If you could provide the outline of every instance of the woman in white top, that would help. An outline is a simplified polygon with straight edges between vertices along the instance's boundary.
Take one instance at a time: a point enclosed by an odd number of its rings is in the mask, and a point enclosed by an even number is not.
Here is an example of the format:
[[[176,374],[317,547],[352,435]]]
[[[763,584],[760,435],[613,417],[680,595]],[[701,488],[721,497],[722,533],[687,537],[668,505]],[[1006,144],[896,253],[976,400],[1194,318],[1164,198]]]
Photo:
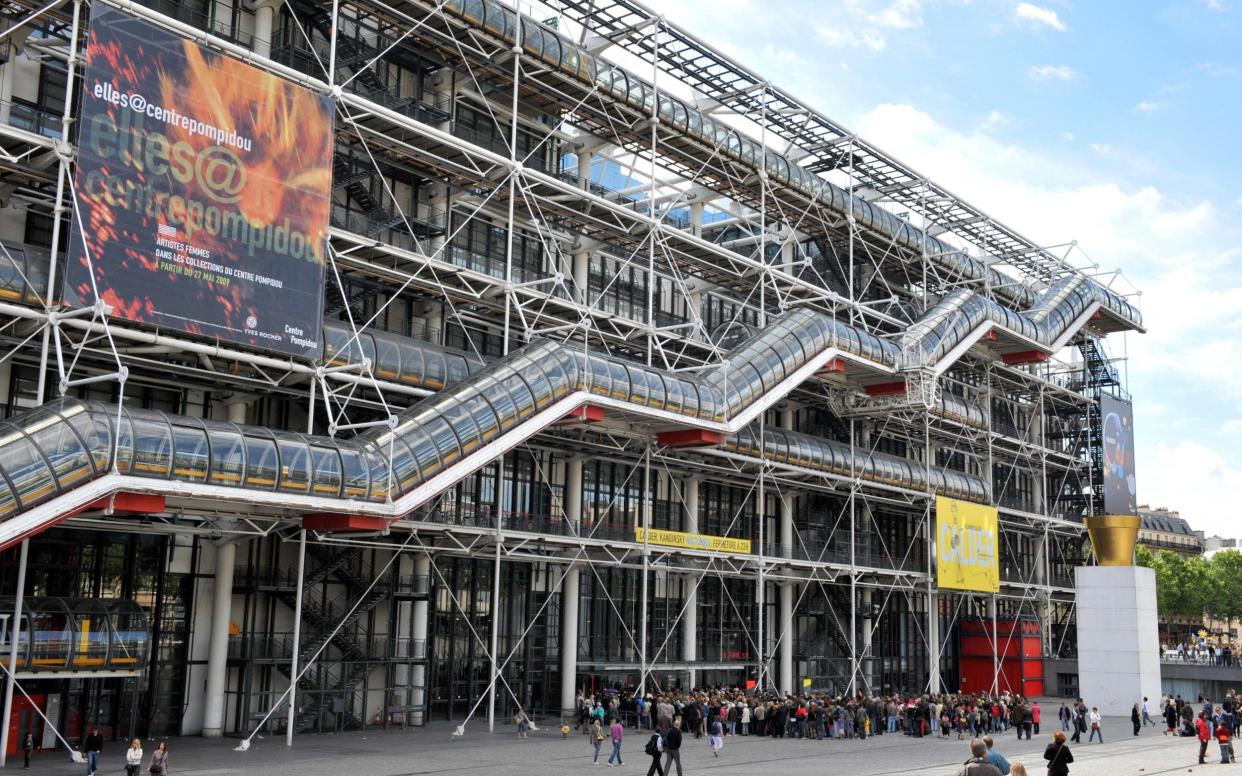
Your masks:
[[[141,743],[139,739],[133,739],[130,748],[126,750],[126,772],[127,776],[137,776],[139,770],[143,759],[143,751],[141,747]]]
[[[1097,707],[1093,707],[1088,715],[1088,719],[1091,730],[1089,738],[1089,743],[1098,736],[1101,744],[1103,741],[1101,723],[1101,716]]]

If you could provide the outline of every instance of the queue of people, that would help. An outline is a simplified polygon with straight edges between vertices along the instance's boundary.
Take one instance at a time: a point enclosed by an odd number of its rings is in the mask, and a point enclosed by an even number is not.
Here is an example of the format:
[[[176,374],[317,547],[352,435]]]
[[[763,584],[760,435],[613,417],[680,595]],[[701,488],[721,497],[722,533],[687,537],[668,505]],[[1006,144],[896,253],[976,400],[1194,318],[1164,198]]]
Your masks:
[[[631,698],[618,692],[605,697],[578,695],[575,727],[586,734],[594,721],[602,726],[615,719],[641,729],[655,731],[675,718],[683,720],[682,730],[695,738],[712,737],[714,728],[719,727],[719,737],[756,735],[779,738],[858,739],[887,734],[971,738],[1014,730],[1020,739],[1039,735],[1044,713],[1037,701],[1006,693],[995,696],[981,693],[933,694],[918,696],[837,696],[820,693],[789,695],[749,692],[732,687],[690,692],[676,691]]]

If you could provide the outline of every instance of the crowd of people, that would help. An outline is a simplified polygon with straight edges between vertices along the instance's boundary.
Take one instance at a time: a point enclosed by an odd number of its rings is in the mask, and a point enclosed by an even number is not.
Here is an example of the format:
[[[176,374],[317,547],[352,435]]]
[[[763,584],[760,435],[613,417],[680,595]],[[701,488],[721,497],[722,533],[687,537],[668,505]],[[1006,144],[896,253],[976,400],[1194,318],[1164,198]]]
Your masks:
[[[575,728],[584,731],[594,720],[604,728],[611,719],[646,730],[658,731],[680,718],[684,732],[698,738],[711,735],[713,723],[719,723],[722,736],[768,736],[777,738],[858,739],[887,734],[968,738],[1015,730],[1020,738],[1039,734],[1044,712],[1038,702],[1006,693],[995,696],[984,694],[933,694],[918,696],[834,696],[816,693],[793,696],[749,692],[734,688],[720,688],[708,691],[674,692],[634,697],[626,692],[600,696],[578,695]],[[1078,717],[1088,720],[1092,712],[1076,705],[1073,709],[1061,708],[1067,722]]]
[[[1074,757],[1068,744],[1104,742],[1103,716],[1097,707],[1089,706],[1080,698],[1051,710],[1056,719],[1045,721],[1039,701],[1012,694],[956,693],[873,697],[860,693],[852,697],[810,693],[795,696],[747,691],[735,687],[687,692],[677,691],[645,695],[616,692],[599,697],[579,694],[573,726],[593,741],[597,766],[604,742],[612,744],[607,766],[622,765],[622,745],[627,727],[639,728],[646,740],[642,751],[651,758],[648,776],[682,774],[680,754],[685,738],[706,739],[710,753],[718,757],[728,737],[749,736],[796,739],[864,739],[885,735],[969,739],[972,755],[959,772],[960,776],[1022,776],[1027,770],[1019,764],[1012,766],[995,750],[993,734],[1014,732],[1019,740],[1039,735],[1043,724],[1055,728],[1044,754],[1048,776],[1065,776]],[[1219,743],[1222,762],[1234,762],[1232,742],[1242,723],[1242,699],[1231,691],[1219,705],[1201,697],[1196,705],[1175,695],[1158,700],[1166,726],[1164,733],[1198,737],[1200,763],[1204,763],[1210,741]],[[1130,711],[1134,735],[1139,735],[1142,727],[1154,724],[1151,700],[1145,697]],[[571,728],[568,719],[561,728],[567,738]]]

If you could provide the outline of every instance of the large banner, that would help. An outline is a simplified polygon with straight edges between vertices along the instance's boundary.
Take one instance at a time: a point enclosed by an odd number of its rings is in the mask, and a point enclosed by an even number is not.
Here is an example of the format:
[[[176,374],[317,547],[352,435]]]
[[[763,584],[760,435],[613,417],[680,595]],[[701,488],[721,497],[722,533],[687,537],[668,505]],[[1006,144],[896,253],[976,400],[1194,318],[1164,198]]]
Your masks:
[[[641,543],[646,539],[647,543],[680,548],[746,554],[751,552],[752,543],[749,539],[687,533],[677,531],[658,529],[647,531],[641,527],[635,527],[635,541]]]
[[[66,303],[86,307],[101,299],[112,306],[116,317],[295,355],[312,356],[320,351],[325,251],[330,204],[334,106],[331,99],[196,44],[99,2],[92,6],[75,181],[77,213],[66,275]]]
[[[1113,515],[1137,515],[1133,421],[1132,407],[1130,403],[1105,394],[1101,396],[1100,410],[1102,419],[1103,457],[1104,467],[1103,478],[1105,514]]]
[[[937,587],[980,592],[998,592],[1000,587],[998,510],[994,507],[937,496],[936,503],[937,558]]]

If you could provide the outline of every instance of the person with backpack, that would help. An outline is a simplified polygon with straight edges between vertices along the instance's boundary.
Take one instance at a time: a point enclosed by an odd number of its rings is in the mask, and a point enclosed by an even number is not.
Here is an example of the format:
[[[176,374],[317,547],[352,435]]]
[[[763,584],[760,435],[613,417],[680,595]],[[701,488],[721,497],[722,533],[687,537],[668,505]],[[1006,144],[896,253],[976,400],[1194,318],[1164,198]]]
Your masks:
[[[708,741],[709,749],[713,754],[713,756],[718,757],[719,750],[723,747],[723,728],[719,719],[713,719],[711,726],[711,730]]]
[[[666,776],[661,766],[661,759],[664,748],[664,738],[657,730],[649,739],[644,749],[645,753],[653,759],[646,776]]]

